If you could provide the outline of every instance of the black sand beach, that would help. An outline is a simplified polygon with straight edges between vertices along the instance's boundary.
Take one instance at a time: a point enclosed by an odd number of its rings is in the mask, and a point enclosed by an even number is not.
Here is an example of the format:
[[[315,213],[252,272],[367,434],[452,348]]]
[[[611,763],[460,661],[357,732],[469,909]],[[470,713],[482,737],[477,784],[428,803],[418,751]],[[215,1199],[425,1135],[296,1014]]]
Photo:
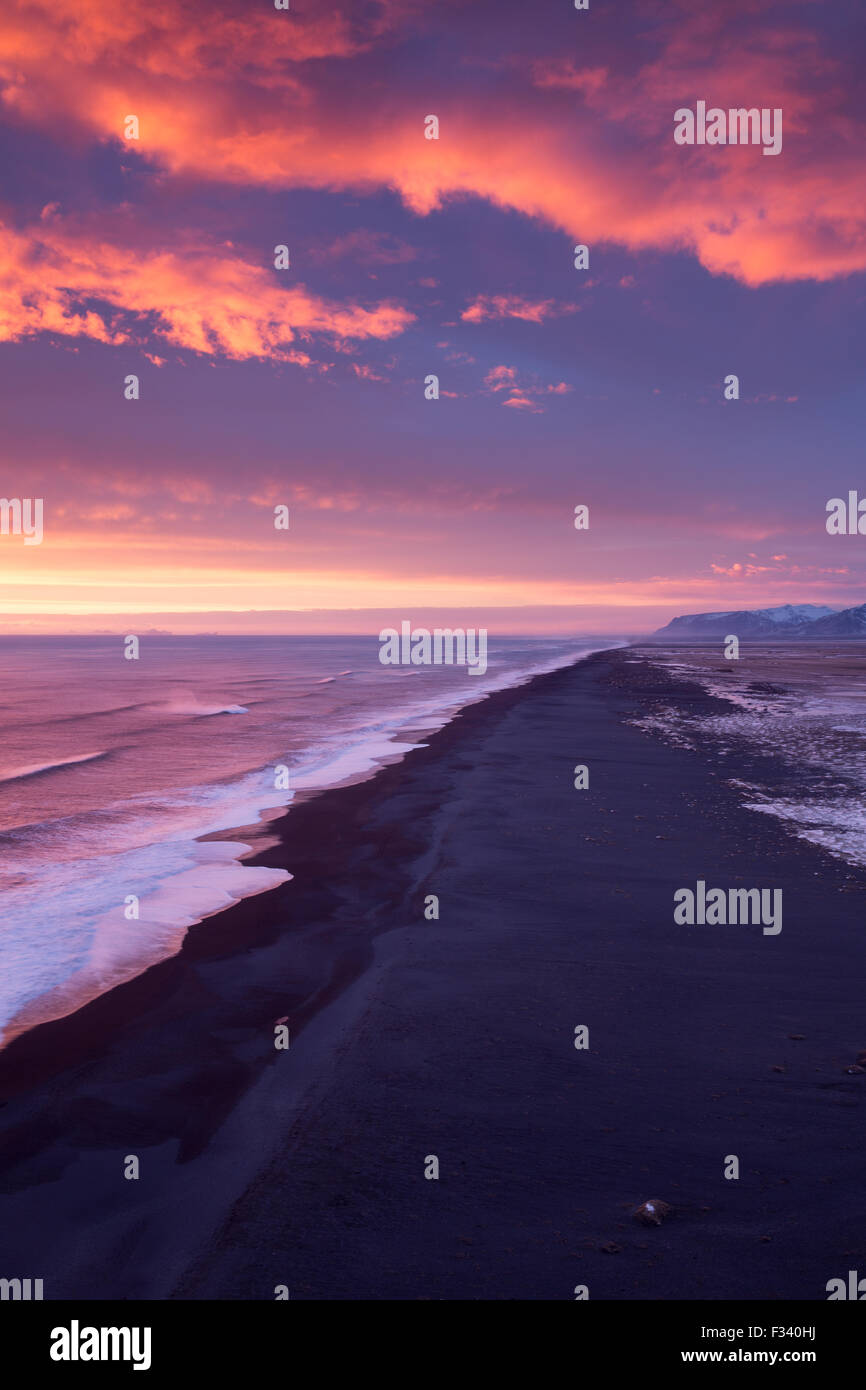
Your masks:
[[[279,822],[280,844],[253,861],[288,867],[294,880],[192,928],[180,954],[76,1013],[18,1038],[0,1056],[0,1273],[44,1278],[46,1298],[272,1299],[280,1283],[297,1299],[570,1299],[585,1284],[592,1299],[826,1299],[826,1281],[866,1265],[861,1195],[863,1074],[846,1072],[866,1043],[862,998],[863,876],[741,805],[708,754],[671,747],[625,722],[661,694],[701,709],[715,702],[626,651],[606,653],[470,707],[420,749],[366,783],[313,797]],[[712,886],[783,888],[785,925],[775,938],[752,926],[676,926],[672,894],[700,878]],[[629,1213],[648,1197],[671,1203],[675,1212],[659,1229],[637,1225]],[[273,1050],[274,1022],[289,1018],[291,1050]],[[589,765],[590,789],[573,788],[574,764]],[[425,895],[439,895],[440,920],[424,920]],[[139,1156],[141,1178],[124,1180],[124,1157]],[[726,1156],[739,1156],[740,1179],[724,1179]],[[589,1026],[589,1051],[572,1045],[579,1024]],[[424,1179],[426,1156],[438,1156],[439,1181]]]

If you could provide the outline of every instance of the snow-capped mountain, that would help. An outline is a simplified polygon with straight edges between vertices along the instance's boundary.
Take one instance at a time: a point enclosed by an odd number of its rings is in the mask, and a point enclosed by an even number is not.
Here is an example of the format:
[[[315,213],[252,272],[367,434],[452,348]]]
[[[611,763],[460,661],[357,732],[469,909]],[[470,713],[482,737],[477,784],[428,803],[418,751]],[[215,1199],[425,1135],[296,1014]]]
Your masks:
[[[754,610],[755,616],[767,618],[775,624],[780,625],[793,625],[803,622],[815,621],[821,618],[835,615],[836,611],[826,606],[811,604],[802,604],[796,605],[787,604],[768,609]]]
[[[765,637],[791,639],[866,635],[866,605],[838,612],[826,606],[811,604],[788,604],[766,609],[691,614],[677,617],[653,634],[654,639],[679,640],[724,637],[730,634],[743,638]]]
[[[808,634],[809,638],[866,637],[866,603],[819,619],[811,626]]]

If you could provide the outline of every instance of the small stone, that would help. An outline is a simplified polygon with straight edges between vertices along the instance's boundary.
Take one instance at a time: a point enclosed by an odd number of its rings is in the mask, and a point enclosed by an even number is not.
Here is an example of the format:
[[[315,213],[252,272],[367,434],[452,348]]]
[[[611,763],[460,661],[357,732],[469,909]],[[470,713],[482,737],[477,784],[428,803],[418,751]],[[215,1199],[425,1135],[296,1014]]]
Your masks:
[[[612,1241],[604,1244],[600,1247],[601,1252],[612,1254],[621,1252],[622,1247]]]
[[[669,1204],[659,1199],[649,1199],[640,1205],[633,1213],[633,1218],[642,1224],[647,1225],[660,1226],[662,1221],[672,1213],[673,1209]]]

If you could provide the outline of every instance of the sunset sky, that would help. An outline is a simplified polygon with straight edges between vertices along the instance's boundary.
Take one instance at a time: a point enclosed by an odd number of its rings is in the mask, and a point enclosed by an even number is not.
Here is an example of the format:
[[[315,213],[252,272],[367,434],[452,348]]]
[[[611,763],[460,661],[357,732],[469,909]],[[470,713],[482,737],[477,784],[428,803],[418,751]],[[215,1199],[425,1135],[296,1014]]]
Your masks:
[[[0,399],[4,498],[44,498],[44,543],[0,535],[0,632],[78,632],[154,626],[171,631],[365,631],[376,614],[481,617],[503,631],[642,631],[683,612],[811,601],[842,607],[866,601],[866,538],[826,534],[826,500],[866,486],[863,437],[866,204],[862,7],[856,3],[620,3],[598,0],[579,13],[568,0],[401,0],[347,4],[145,0],[6,0],[0,13]],[[697,103],[783,109],[784,148],[675,146],[674,110]],[[574,531],[574,504],[590,506],[590,530]],[[290,531],[274,531],[273,507],[290,506]],[[590,246],[589,270],[574,270],[574,244]],[[723,400],[723,379],[738,374],[741,399]],[[140,400],[123,399],[127,374],[140,377]],[[439,376],[440,400],[424,400],[424,378]],[[277,244],[290,247],[290,269],[273,268]],[[123,138],[127,115],[138,116],[140,139]],[[440,139],[424,139],[427,115],[439,117]]]

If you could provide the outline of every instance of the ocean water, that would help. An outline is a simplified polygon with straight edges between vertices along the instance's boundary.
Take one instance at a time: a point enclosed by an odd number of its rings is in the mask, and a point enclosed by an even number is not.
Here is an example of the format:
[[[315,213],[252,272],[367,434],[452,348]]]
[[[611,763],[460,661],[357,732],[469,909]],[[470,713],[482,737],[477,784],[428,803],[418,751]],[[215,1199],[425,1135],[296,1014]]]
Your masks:
[[[360,780],[403,755],[467,704],[617,642],[600,640],[490,639],[486,674],[471,676],[465,666],[393,667],[380,665],[376,637],[265,638],[147,636],[138,661],[124,660],[119,638],[0,637],[0,902],[0,1045],[39,1022],[65,1014],[179,949],[187,927],[240,899],[274,888],[291,872],[245,865],[244,859],[267,843],[267,825],[300,794]],[[276,766],[288,768],[288,790],[276,790]]]
[[[724,660],[721,642],[712,646],[649,648],[640,652],[682,679],[692,681],[729,704],[729,712],[700,717],[678,705],[662,706],[636,723],[680,746],[712,746],[729,771],[729,781],[739,792],[746,807],[782,820],[793,833],[857,867],[866,866],[866,644],[858,642],[743,645],[738,660]],[[775,771],[762,779],[743,775],[738,766],[753,768],[755,755],[766,754],[775,759]]]

